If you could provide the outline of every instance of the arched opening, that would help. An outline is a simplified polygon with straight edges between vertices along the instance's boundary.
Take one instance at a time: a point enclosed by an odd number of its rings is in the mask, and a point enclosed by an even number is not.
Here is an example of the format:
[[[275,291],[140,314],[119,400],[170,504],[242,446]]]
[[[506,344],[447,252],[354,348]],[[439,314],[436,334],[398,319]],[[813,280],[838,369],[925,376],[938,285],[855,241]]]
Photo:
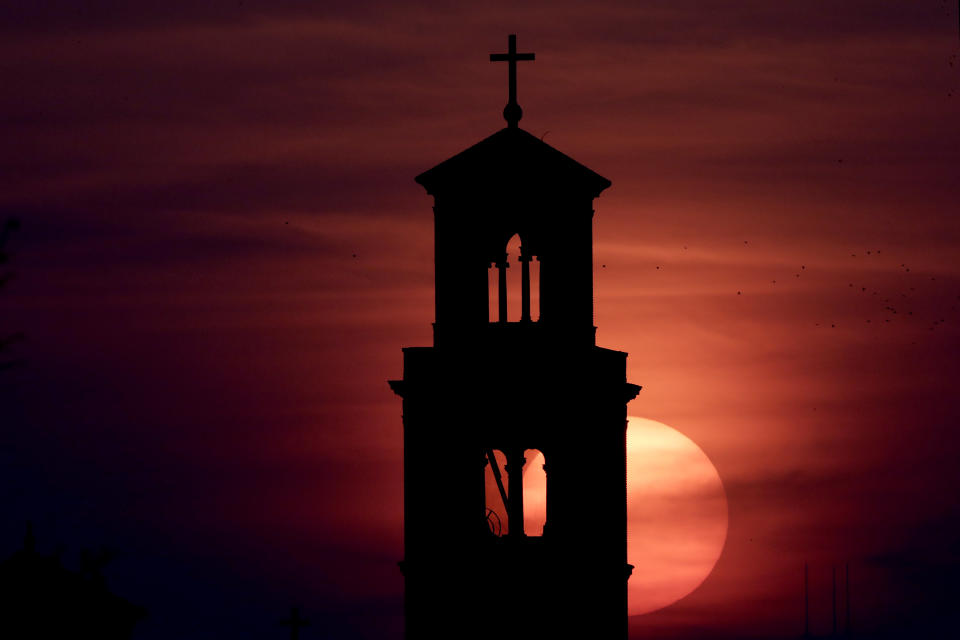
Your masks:
[[[497,322],[500,320],[499,315],[499,283],[498,285],[499,270],[496,262],[491,262],[488,266],[488,322]]]
[[[488,458],[485,468],[485,503],[487,524],[493,534],[499,536],[506,536],[509,531],[509,522],[507,506],[507,488],[509,484],[509,475],[506,470],[507,459],[504,453],[497,449],[485,451]],[[489,460],[492,453],[493,460]]]
[[[529,536],[542,536],[546,522],[547,512],[547,477],[545,469],[545,459],[541,451],[534,449],[529,449],[524,452],[525,464],[523,470],[524,532]]]
[[[539,300],[540,296],[539,279],[539,260],[522,246],[519,234],[514,234],[507,243],[502,258],[488,264],[488,321],[504,323],[509,322],[531,322],[539,319]]]
[[[507,305],[509,322],[520,322],[522,317],[522,283],[523,269],[520,261],[521,249],[521,239],[516,233],[508,242],[506,246],[507,262],[509,266],[507,273]]]

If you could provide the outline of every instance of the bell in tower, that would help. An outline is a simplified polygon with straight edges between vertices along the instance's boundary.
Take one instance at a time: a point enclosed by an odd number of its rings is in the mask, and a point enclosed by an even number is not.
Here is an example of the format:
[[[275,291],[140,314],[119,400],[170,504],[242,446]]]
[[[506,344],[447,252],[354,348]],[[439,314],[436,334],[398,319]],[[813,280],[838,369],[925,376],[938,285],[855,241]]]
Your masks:
[[[507,638],[627,638],[627,584],[632,568],[626,560],[626,406],[641,388],[626,381],[626,353],[597,347],[593,322],[592,202],[611,182],[518,127],[522,112],[516,100],[516,63],[535,56],[516,52],[516,37],[511,35],[507,54],[491,54],[491,60],[509,62],[509,99],[503,114],[508,126],[415,178],[434,199],[435,249],[435,314],[433,346],[404,348],[403,379],[389,382],[403,400],[404,480],[404,559],[406,634],[408,640],[460,637]],[[525,531],[525,477],[545,473],[544,524]]]

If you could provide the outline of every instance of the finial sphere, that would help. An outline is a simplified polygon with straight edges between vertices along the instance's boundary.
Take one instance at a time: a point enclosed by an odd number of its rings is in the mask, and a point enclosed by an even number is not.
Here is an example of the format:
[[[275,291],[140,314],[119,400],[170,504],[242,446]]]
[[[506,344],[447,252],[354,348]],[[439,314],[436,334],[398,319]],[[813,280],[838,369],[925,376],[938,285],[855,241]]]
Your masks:
[[[516,103],[508,103],[503,110],[503,117],[507,122],[509,127],[516,127],[523,114],[522,108]]]

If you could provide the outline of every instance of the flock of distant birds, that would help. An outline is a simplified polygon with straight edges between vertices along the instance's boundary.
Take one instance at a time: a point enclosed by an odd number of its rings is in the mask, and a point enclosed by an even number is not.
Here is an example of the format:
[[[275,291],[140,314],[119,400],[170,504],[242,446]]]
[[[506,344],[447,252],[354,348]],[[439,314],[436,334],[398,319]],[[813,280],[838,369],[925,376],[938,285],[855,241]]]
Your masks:
[[[891,323],[894,317],[916,318],[921,315],[911,308],[906,309],[894,305],[908,305],[916,300],[918,294],[916,285],[923,276],[914,271],[903,261],[897,268],[901,273],[913,273],[914,285],[894,294],[894,298],[881,296],[880,290],[849,281],[847,287],[862,295],[869,293],[871,298],[877,296],[882,307],[878,307],[884,323]],[[930,322],[926,327],[928,331],[934,331],[947,323],[947,309],[951,313],[957,313],[957,302],[960,302],[960,291],[947,294],[939,286],[941,295],[950,295],[955,296],[946,304],[939,304],[937,310],[929,314]],[[875,257],[881,254],[881,249],[869,249],[860,254],[851,252],[850,257],[855,259],[859,257]],[[805,264],[801,264],[794,274],[796,279],[809,272]],[[837,322],[816,322],[814,326],[837,328]],[[777,279],[770,279],[770,286],[779,284]],[[937,282],[936,276],[929,276],[928,282]],[[874,318],[865,318],[865,324],[872,324]],[[660,271],[664,270],[662,265],[655,265],[655,270]],[[743,289],[735,291],[737,296],[743,296]],[[750,246],[749,240],[743,240],[743,246]],[[683,245],[683,251],[688,249],[688,245]],[[607,265],[602,263],[601,267],[605,269]]]

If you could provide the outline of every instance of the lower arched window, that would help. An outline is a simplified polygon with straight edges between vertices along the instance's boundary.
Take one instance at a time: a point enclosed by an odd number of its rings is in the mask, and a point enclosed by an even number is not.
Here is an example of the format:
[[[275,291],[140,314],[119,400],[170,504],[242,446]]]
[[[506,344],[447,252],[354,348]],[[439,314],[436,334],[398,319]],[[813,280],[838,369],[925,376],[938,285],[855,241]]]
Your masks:
[[[534,449],[529,449],[524,452],[525,464],[523,470],[524,532],[529,536],[542,536],[547,516],[547,476],[544,468],[545,459],[541,451]]]
[[[485,468],[485,503],[487,524],[493,534],[499,536],[505,536],[509,531],[509,521],[505,498],[509,480],[506,465],[507,461],[504,453],[496,448],[485,452],[488,458]],[[492,452],[493,458],[492,462],[489,457]]]

